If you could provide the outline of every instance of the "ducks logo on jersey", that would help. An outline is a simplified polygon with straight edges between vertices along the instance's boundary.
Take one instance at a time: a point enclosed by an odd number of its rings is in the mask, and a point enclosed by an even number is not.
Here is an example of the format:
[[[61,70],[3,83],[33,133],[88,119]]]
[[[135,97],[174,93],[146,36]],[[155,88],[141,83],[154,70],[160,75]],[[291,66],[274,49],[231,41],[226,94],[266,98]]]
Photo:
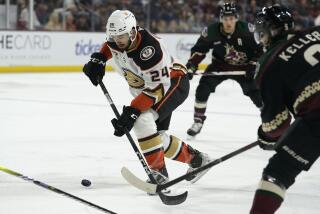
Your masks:
[[[139,89],[143,88],[145,84],[144,80],[139,76],[135,74],[131,71],[125,68],[122,68],[124,72],[124,76],[128,83],[130,87],[134,88]]]

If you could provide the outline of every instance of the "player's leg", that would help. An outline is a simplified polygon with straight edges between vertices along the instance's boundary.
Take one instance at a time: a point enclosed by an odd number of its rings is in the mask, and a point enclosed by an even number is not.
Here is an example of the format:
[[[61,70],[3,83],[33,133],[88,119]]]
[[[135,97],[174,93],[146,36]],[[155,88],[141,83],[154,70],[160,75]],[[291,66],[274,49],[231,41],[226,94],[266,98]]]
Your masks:
[[[187,98],[189,91],[189,80],[187,75],[183,75],[171,79],[171,86],[165,96],[154,106],[149,110],[141,114],[135,123],[133,128],[138,139],[139,144],[142,151],[150,168],[153,170],[161,172],[165,166],[164,159],[164,150],[160,135],[157,126],[160,122],[168,117],[170,123],[171,112],[175,109]],[[168,174],[165,171],[164,174]]]
[[[256,86],[256,85],[253,80],[248,79],[243,76],[238,76],[240,77],[235,77],[234,80],[236,80],[240,85],[243,91],[243,94],[249,97],[255,105],[259,108],[263,107],[262,106],[262,100],[260,92]]]
[[[280,207],[285,195],[287,189],[294,184],[296,178],[303,170],[308,171],[314,162],[316,161],[320,154],[320,119],[314,120],[299,118],[289,128],[280,140],[276,150],[277,152],[269,161],[268,165],[264,170],[262,178],[258,188],[255,194],[250,214],[273,214]]]
[[[165,153],[165,157],[173,160],[188,164],[189,166],[188,172],[195,170],[195,169],[208,163],[212,160],[207,154],[199,151],[193,148],[177,137],[173,135],[168,135],[166,132],[168,129],[171,117],[171,115],[159,123],[157,123],[159,132],[161,137],[161,140],[163,144]],[[198,174],[186,179],[192,183],[194,183],[202,177],[208,170],[205,170]]]
[[[153,174],[158,183],[165,183],[168,179],[168,175],[165,164],[164,157],[164,151],[163,144],[161,140],[161,137],[157,130],[157,126],[155,122],[158,114],[151,109],[141,114],[135,123],[133,129],[138,140],[140,148],[143,154],[148,165],[153,172]]]
[[[186,144],[181,140],[175,136],[173,135],[168,135],[166,132],[169,128],[170,123],[171,119],[171,114],[164,119],[160,121],[157,121],[157,125],[161,138],[161,140],[164,146],[165,156],[167,158],[185,163],[189,164],[193,158],[194,154],[192,148]]]
[[[166,132],[169,128],[172,113],[186,98],[188,94],[189,88],[189,80],[184,77],[180,79],[172,79],[172,90],[169,90],[170,97],[167,97],[160,107],[155,105],[159,118],[156,122],[157,126],[157,129],[160,134],[162,143],[164,144],[165,157],[188,164],[193,169],[201,166],[209,162],[210,160],[207,154],[202,153],[194,149],[189,145],[188,145],[177,137],[173,135],[166,134]],[[200,176],[200,172],[195,178]]]
[[[187,134],[191,136],[193,136],[197,135],[201,131],[203,124],[206,119],[206,115],[205,114],[207,106],[207,102],[211,93],[215,92],[216,87],[223,81],[227,78],[220,76],[202,76],[200,79],[199,84],[197,87],[196,92],[194,110],[194,122],[191,127],[187,130]]]

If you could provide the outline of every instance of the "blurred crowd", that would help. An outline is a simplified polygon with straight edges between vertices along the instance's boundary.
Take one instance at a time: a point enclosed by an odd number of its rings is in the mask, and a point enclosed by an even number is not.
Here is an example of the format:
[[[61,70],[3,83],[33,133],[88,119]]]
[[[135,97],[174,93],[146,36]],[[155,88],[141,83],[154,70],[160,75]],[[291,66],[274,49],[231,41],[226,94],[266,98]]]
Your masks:
[[[150,29],[153,32],[161,33],[165,32],[172,33],[183,33],[200,32],[203,27],[211,23],[219,20],[219,9],[223,2],[218,0],[120,0],[34,0],[34,13],[33,17],[35,30],[42,30],[65,31],[104,31],[108,16],[116,9],[129,9],[134,13],[140,26]],[[261,0],[237,0],[237,4],[240,16],[240,19],[253,22],[256,11],[262,7],[277,3],[284,4],[292,10],[296,23],[298,29],[316,25],[320,25],[320,0],[281,0],[277,1]],[[22,30],[28,29],[29,13],[28,0],[11,0],[11,4],[17,4],[17,29]],[[0,0],[0,3],[4,3],[4,0]]]

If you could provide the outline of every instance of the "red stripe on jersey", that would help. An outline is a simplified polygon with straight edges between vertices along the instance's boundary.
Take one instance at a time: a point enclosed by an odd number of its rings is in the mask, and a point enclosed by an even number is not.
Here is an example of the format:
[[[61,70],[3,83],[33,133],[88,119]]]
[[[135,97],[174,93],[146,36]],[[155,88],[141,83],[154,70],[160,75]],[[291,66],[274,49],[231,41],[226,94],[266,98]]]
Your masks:
[[[170,78],[176,78],[182,76],[186,75],[185,74],[183,71],[179,70],[171,69],[170,76]]]
[[[105,55],[105,56],[108,60],[112,58],[112,54],[110,49],[107,43],[108,42],[105,42],[102,47],[100,51],[101,53]]]
[[[159,110],[166,101],[173,93],[177,88],[179,86],[181,79],[181,78],[180,76],[176,85],[174,87],[170,92],[166,94],[164,98],[158,106],[156,110],[157,111]]]
[[[142,112],[144,112],[146,111],[153,106],[155,100],[143,93],[140,93],[138,96],[133,99],[130,106],[139,110]]]
[[[139,110],[142,112],[144,112],[146,111],[154,105],[155,101],[156,100],[152,98],[143,93],[140,93],[138,96],[133,99],[130,105],[130,106]],[[185,73],[184,72],[180,70],[176,70],[172,69],[170,74],[170,78],[175,78],[179,77],[179,79],[177,83],[172,90],[168,91],[164,98],[159,105],[156,110],[157,112],[168,98],[169,98],[179,85],[181,78],[181,77],[185,75]]]

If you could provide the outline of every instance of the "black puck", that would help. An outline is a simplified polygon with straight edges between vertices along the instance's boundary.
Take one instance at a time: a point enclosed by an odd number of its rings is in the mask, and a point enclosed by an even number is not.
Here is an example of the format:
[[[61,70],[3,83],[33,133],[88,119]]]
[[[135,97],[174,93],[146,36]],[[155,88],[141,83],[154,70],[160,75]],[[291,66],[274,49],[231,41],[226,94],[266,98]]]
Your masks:
[[[91,185],[91,181],[86,179],[83,179],[81,182],[82,185],[86,187],[89,187]]]

